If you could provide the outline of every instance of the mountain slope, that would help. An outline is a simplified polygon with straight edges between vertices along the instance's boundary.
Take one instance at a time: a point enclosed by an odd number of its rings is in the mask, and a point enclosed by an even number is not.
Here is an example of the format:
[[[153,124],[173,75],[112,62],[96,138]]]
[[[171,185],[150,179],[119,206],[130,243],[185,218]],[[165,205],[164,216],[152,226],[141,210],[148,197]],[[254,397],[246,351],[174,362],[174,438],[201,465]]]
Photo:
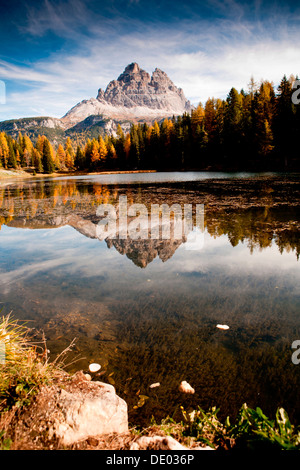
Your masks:
[[[13,120],[9,120],[0,122],[0,132],[3,131],[10,135],[14,138],[17,138],[19,133],[26,134],[33,140],[35,140],[39,134],[43,134],[51,141],[55,142],[56,140],[59,141],[65,137],[65,130],[62,123],[60,119],[45,116],[43,117],[36,117],[22,118]]]
[[[73,136],[83,134],[88,137],[94,136],[95,132],[114,134],[119,123],[126,132],[132,122],[152,122],[156,120],[160,121],[164,118],[181,115],[192,110],[191,104],[185,97],[182,89],[175,86],[166,73],[156,68],[151,77],[146,71],[141,69],[136,62],[128,65],[118,79],[110,82],[105,91],[99,88],[97,97],[81,101],[73,107],[60,119],[48,117],[41,117],[25,118],[0,122],[0,131],[4,131],[16,138],[20,131],[35,139],[39,134],[44,134],[54,143],[65,140],[67,136]]]

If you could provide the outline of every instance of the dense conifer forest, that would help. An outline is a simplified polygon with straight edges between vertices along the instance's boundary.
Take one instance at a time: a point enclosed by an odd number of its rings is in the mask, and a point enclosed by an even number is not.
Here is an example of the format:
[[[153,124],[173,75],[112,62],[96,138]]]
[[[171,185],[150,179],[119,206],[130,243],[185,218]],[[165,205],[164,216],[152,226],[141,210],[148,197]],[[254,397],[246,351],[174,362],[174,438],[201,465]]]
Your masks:
[[[200,103],[191,113],[149,124],[145,123],[132,124],[129,132],[124,133],[120,125],[115,136],[107,135],[84,139],[80,136],[55,145],[42,134],[34,141],[25,134],[19,133],[18,137],[14,138],[5,132],[0,132],[0,166],[6,169],[14,168],[22,168],[38,173],[50,174],[59,171],[149,170],[205,170],[292,171],[299,170],[300,164],[299,136],[300,132],[300,105],[295,98],[298,91],[293,88],[296,79],[292,76],[288,78],[284,75],[277,89],[268,80],[257,84],[251,79],[247,91],[232,88],[225,100],[209,98],[204,105]]]

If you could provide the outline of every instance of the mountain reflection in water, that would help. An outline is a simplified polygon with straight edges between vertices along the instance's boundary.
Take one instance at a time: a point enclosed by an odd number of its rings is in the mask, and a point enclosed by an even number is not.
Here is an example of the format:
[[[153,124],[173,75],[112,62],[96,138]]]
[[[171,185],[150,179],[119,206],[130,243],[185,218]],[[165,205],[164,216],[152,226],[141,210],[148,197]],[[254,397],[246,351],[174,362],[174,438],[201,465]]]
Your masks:
[[[221,415],[234,415],[243,402],[251,406],[261,406],[266,413],[273,414],[277,406],[284,406],[290,415],[300,421],[300,407],[298,403],[299,370],[291,361],[291,343],[300,338],[299,297],[299,181],[297,176],[283,177],[270,176],[201,180],[155,181],[155,174],[150,181],[125,183],[124,174],[120,183],[103,184],[103,178],[65,178],[24,181],[0,187],[0,261],[0,295],[5,314],[12,310],[15,317],[32,321],[32,325],[45,331],[53,357],[77,337],[75,354],[82,358],[69,369],[86,368],[90,361],[101,362],[101,378],[114,384],[118,393],[128,401],[130,420],[147,425],[152,414],[158,421],[169,414],[180,419],[180,406],[219,406]],[[152,204],[193,204],[204,204],[204,246],[197,251],[185,250],[186,236],[179,239],[122,239],[112,237],[102,241],[97,238],[97,206],[110,203],[115,207],[118,221],[118,204],[120,195],[126,195],[128,204],[144,204],[150,210]],[[184,396],[177,390],[181,380],[186,380],[197,390],[193,396]],[[139,394],[149,396],[142,407],[133,408],[139,403]],[[221,331],[216,328],[217,323],[230,325],[229,331]],[[160,388],[150,389],[149,384],[160,381]]]

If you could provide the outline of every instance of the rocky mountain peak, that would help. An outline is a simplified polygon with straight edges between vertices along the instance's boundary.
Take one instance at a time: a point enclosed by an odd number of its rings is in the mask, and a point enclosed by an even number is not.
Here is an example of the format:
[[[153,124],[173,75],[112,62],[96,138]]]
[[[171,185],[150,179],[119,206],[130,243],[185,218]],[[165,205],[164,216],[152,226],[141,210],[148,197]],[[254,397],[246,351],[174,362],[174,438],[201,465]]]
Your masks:
[[[128,65],[117,80],[112,80],[108,85],[105,92],[100,89],[97,96],[97,100],[111,104],[115,106],[124,106],[128,108],[139,106],[148,107],[152,109],[165,109],[168,111],[173,110],[176,115],[190,110],[190,105],[184,96],[182,90],[176,87],[166,73],[158,68],[155,69],[151,77],[147,72],[140,68],[138,64],[134,62]]]
[[[165,72],[158,68],[155,68],[154,73],[153,71],[152,77],[155,76],[159,76],[157,77],[163,76],[161,77],[166,77],[168,78],[167,74]]]
[[[128,85],[126,86],[131,85],[135,83],[144,82],[144,84],[146,84],[151,81],[150,80],[150,76],[147,72],[140,68],[138,64],[136,63],[132,63],[127,66],[122,74],[118,77],[117,81],[113,80],[108,86],[106,91],[108,91],[109,92],[111,88],[119,85],[121,86]]]
[[[139,73],[141,69],[140,68],[138,64],[134,62],[126,66],[125,71],[124,69],[124,73]]]
[[[133,62],[126,66],[124,70],[116,80],[112,80],[107,86],[106,90],[99,89],[96,99],[84,100],[72,108],[62,119],[65,126],[70,127],[92,115],[101,115],[106,118],[131,121],[133,122],[139,120],[151,121],[175,115],[180,115],[186,112],[190,112],[192,108],[190,103],[185,97],[181,88],[177,88],[165,72],[156,67],[151,76],[135,62]]]

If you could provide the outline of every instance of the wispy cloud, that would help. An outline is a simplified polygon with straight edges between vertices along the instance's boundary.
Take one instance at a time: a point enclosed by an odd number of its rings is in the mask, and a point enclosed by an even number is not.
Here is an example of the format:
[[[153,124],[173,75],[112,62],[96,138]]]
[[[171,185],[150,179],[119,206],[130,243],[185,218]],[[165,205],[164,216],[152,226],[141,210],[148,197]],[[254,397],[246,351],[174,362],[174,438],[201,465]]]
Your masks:
[[[268,79],[277,84],[284,74],[297,74],[296,63],[300,33],[297,11],[275,9],[266,17],[259,0],[253,4],[250,18],[247,8],[233,0],[210,0],[207,5],[220,13],[216,18],[201,18],[199,11],[189,18],[184,17],[176,22],[153,21],[128,17],[126,11],[122,15],[116,2],[112,2],[109,11],[107,6],[101,10],[93,11],[91,1],[84,3],[80,0],[54,3],[46,0],[37,9],[29,11],[26,24],[22,27],[29,35],[42,36],[50,32],[63,38],[66,42],[56,51],[46,58],[17,64],[4,60],[0,60],[0,77],[13,85],[8,87],[7,105],[0,109],[0,119],[13,118],[29,115],[45,114],[60,117],[80,100],[96,96],[99,87],[105,88],[110,80],[117,78],[127,64],[134,61],[151,73],[156,66],[167,72],[175,84],[183,89],[187,97],[194,103],[205,102],[209,96],[225,98],[231,87],[246,88],[251,76],[257,80]]]
[[[43,36],[50,31],[60,36],[67,37],[72,37],[75,31],[77,31],[77,36],[83,28],[87,26],[88,15],[87,14],[88,10],[84,2],[78,0],[54,2],[50,0],[44,0],[34,6],[28,4],[26,22],[19,28],[24,32],[33,36]]]

